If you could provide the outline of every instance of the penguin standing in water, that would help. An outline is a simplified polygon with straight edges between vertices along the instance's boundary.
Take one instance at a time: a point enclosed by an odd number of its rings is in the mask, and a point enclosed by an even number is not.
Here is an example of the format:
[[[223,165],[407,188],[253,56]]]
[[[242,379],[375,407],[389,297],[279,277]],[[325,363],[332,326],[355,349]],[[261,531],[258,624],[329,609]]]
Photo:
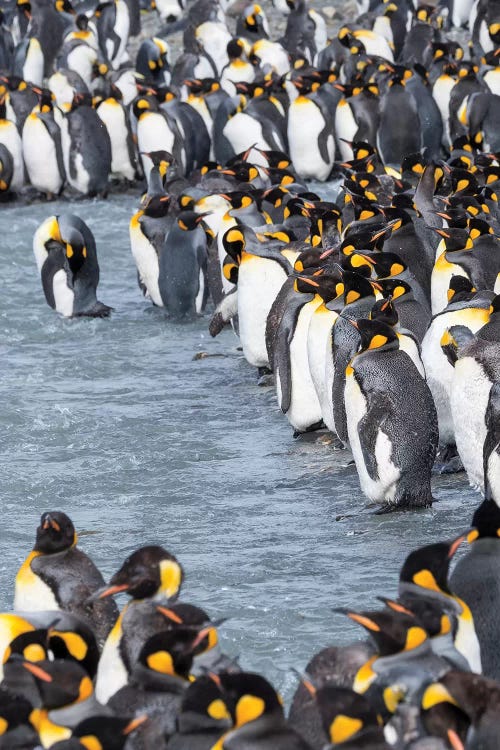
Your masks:
[[[111,140],[105,125],[92,106],[92,94],[76,94],[73,100],[71,108],[62,121],[61,130],[63,152],[66,175],[69,184],[78,192],[92,197],[98,195],[105,195],[108,187],[108,178],[111,171],[112,157]]]
[[[164,191],[162,183],[161,171],[162,167],[155,164],[149,177],[148,193],[144,196],[141,202],[141,208],[133,216],[130,221],[129,230],[131,249],[137,268],[139,285],[144,295],[150,298],[154,305],[162,307],[163,303],[158,283],[159,279],[159,256],[162,250],[168,230],[172,222],[169,216],[170,197]]]
[[[482,669],[484,676],[500,680],[500,660],[498,652],[498,640],[500,633],[500,626],[497,618],[491,616],[492,610],[500,600],[500,507],[492,500],[484,500],[474,514],[472,521],[472,530],[468,533],[469,552],[458,561],[451,576],[450,585],[455,594],[465,601],[472,613],[481,652]]]
[[[345,402],[349,440],[363,491],[370,499],[382,505],[379,512],[427,507],[432,504],[430,478],[438,443],[437,415],[430,390],[408,355],[400,350],[397,335],[390,327],[378,321],[360,320],[354,324],[361,337],[360,349],[346,369]]]
[[[80,617],[91,626],[100,644],[104,642],[118,616],[118,610],[114,602],[102,601],[91,603],[87,601],[88,597],[104,585],[104,579],[89,557],[77,547],[78,538],[73,524],[67,515],[61,512],[52,512],[41,515],[40,525],[37,529],[35,546],[17,573],[15,585],[14,606],[15,611],[65,610]]]
[[[54,309],[65,317],[85,316],[90,317],[108,317],[112,309],[97,300],[96,293],[99,280],[99,268],[94,237],[86,224],[77,216],[70,214],[63,214],[59,216],[51,216],[38,227],[33,238],[33,248],[47,303]]]
[[[167,236],[160,254],[158,286],[163,304],[170,315],[177,318],[201,313],[204,309],[208,298],[208,287],[206,283],[207,263],[207,234],[210,230],[202,224],[204,216],[191,211],[185,211],[180,213]]]

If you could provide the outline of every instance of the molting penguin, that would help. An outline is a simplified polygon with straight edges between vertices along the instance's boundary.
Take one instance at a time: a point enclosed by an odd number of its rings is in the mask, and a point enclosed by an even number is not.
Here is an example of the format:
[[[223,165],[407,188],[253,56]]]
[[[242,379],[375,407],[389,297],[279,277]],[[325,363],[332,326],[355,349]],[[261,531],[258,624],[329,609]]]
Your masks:
[[[47,303],[54,309],[65,317],[79,316],[96,317],[107,317],[112,309],[97,300],[96,293],[99,280],[99,268],[94,237],[86,224],[77,216],[70,214],[63,214],[59,216],[51,216],[38,227],[33,238],[33,248],[38,269],[41,275],[42,284]]]
[[[400,350],[396,333],[389,327],[377,321],[360,320],[355,324],[361,335],[360,349],[346,370],[345,402],[349,440],[364,493],[372,500],[382,505],[381,512],[399,509],[408,509],[426,507],[432,504],[430,479],[438,442],[437,416],[430,391],[409,356]],[[411,411],[407,410],[408,398],[412,405]]]
[[[211,230],[202,224],[204,216],[191,211],[183,211],[179,215],[169,231],[160,254],[158,285],[163,305],[171,316],[178,317],[199,313],[204,310],[208,297],[208,286],[206,282],[207,260],[207,235]]]
[[[86,598],[104,585],[104,580],[98,570],[86,554],[77,548],[77,537],[72,521],[63,513],[59,512],[43,513],[36,535],[36,542],[33,550],[21,567],[16,577],[14,601],[14,609],[18,611],[58,610],[62,609],[77,615],[92,626],[100,643],[104,642],[118,615],[118,611],[114,602],[102,602],[88,603]]]

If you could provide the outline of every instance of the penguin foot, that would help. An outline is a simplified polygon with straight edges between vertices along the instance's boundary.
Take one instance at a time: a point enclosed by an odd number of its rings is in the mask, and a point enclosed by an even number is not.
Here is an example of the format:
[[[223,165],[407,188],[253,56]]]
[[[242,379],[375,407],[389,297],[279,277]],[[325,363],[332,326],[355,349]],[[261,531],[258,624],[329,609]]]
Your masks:
[[[273,373],[269,373],[261,376],[258,378],[257,385],[260,387],[269,387],[274,386],[275,382]]]
[[[433,468],[433,473],[440,475],[457,473],[464,471],[464,467],[455,445],[447,445],[439,448]]]
[[[296,439],[299,437],[304,436],[317,431],[326,427],[322,419],[320,421],[310,426],[305,430],[302,431],[294,430],[293,434],[293,438]]]

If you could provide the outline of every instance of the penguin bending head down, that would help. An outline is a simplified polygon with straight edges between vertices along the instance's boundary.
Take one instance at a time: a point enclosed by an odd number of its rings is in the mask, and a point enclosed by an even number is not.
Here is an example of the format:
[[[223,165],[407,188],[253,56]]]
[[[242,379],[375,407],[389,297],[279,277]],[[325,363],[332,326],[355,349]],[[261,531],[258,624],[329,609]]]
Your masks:
[[[94,236],[88,226],[77,216],[69,214],[48,217],[36,230],[33,240],[33,248],[47,304],[65,317],[108,317],[112,309],[97,300],[96,293],[99,280],[99,267]]]

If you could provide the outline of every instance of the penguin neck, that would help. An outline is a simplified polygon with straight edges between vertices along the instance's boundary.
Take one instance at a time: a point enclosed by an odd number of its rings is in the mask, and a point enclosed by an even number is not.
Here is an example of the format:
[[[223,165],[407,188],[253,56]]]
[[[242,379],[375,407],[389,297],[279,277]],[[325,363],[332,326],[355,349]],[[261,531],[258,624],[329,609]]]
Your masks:
[[[71,730],[66,727],[56,724],[49,719],[49,712],[43,708],[33,709],[30,718],[31,722],[35,728],[39,735],[43,748],[48,748],[57,742],[67,739],[71,737]]]
[[[403,660],[406,663],[414,661],[418,662],[423,658],[429,655],[433,651],[428,637],[425,641],[415,648],[403,651],[390,655],[378,657],[373,664],[373,669],[376,674],[384,673],[389,668],[399,663]]]

